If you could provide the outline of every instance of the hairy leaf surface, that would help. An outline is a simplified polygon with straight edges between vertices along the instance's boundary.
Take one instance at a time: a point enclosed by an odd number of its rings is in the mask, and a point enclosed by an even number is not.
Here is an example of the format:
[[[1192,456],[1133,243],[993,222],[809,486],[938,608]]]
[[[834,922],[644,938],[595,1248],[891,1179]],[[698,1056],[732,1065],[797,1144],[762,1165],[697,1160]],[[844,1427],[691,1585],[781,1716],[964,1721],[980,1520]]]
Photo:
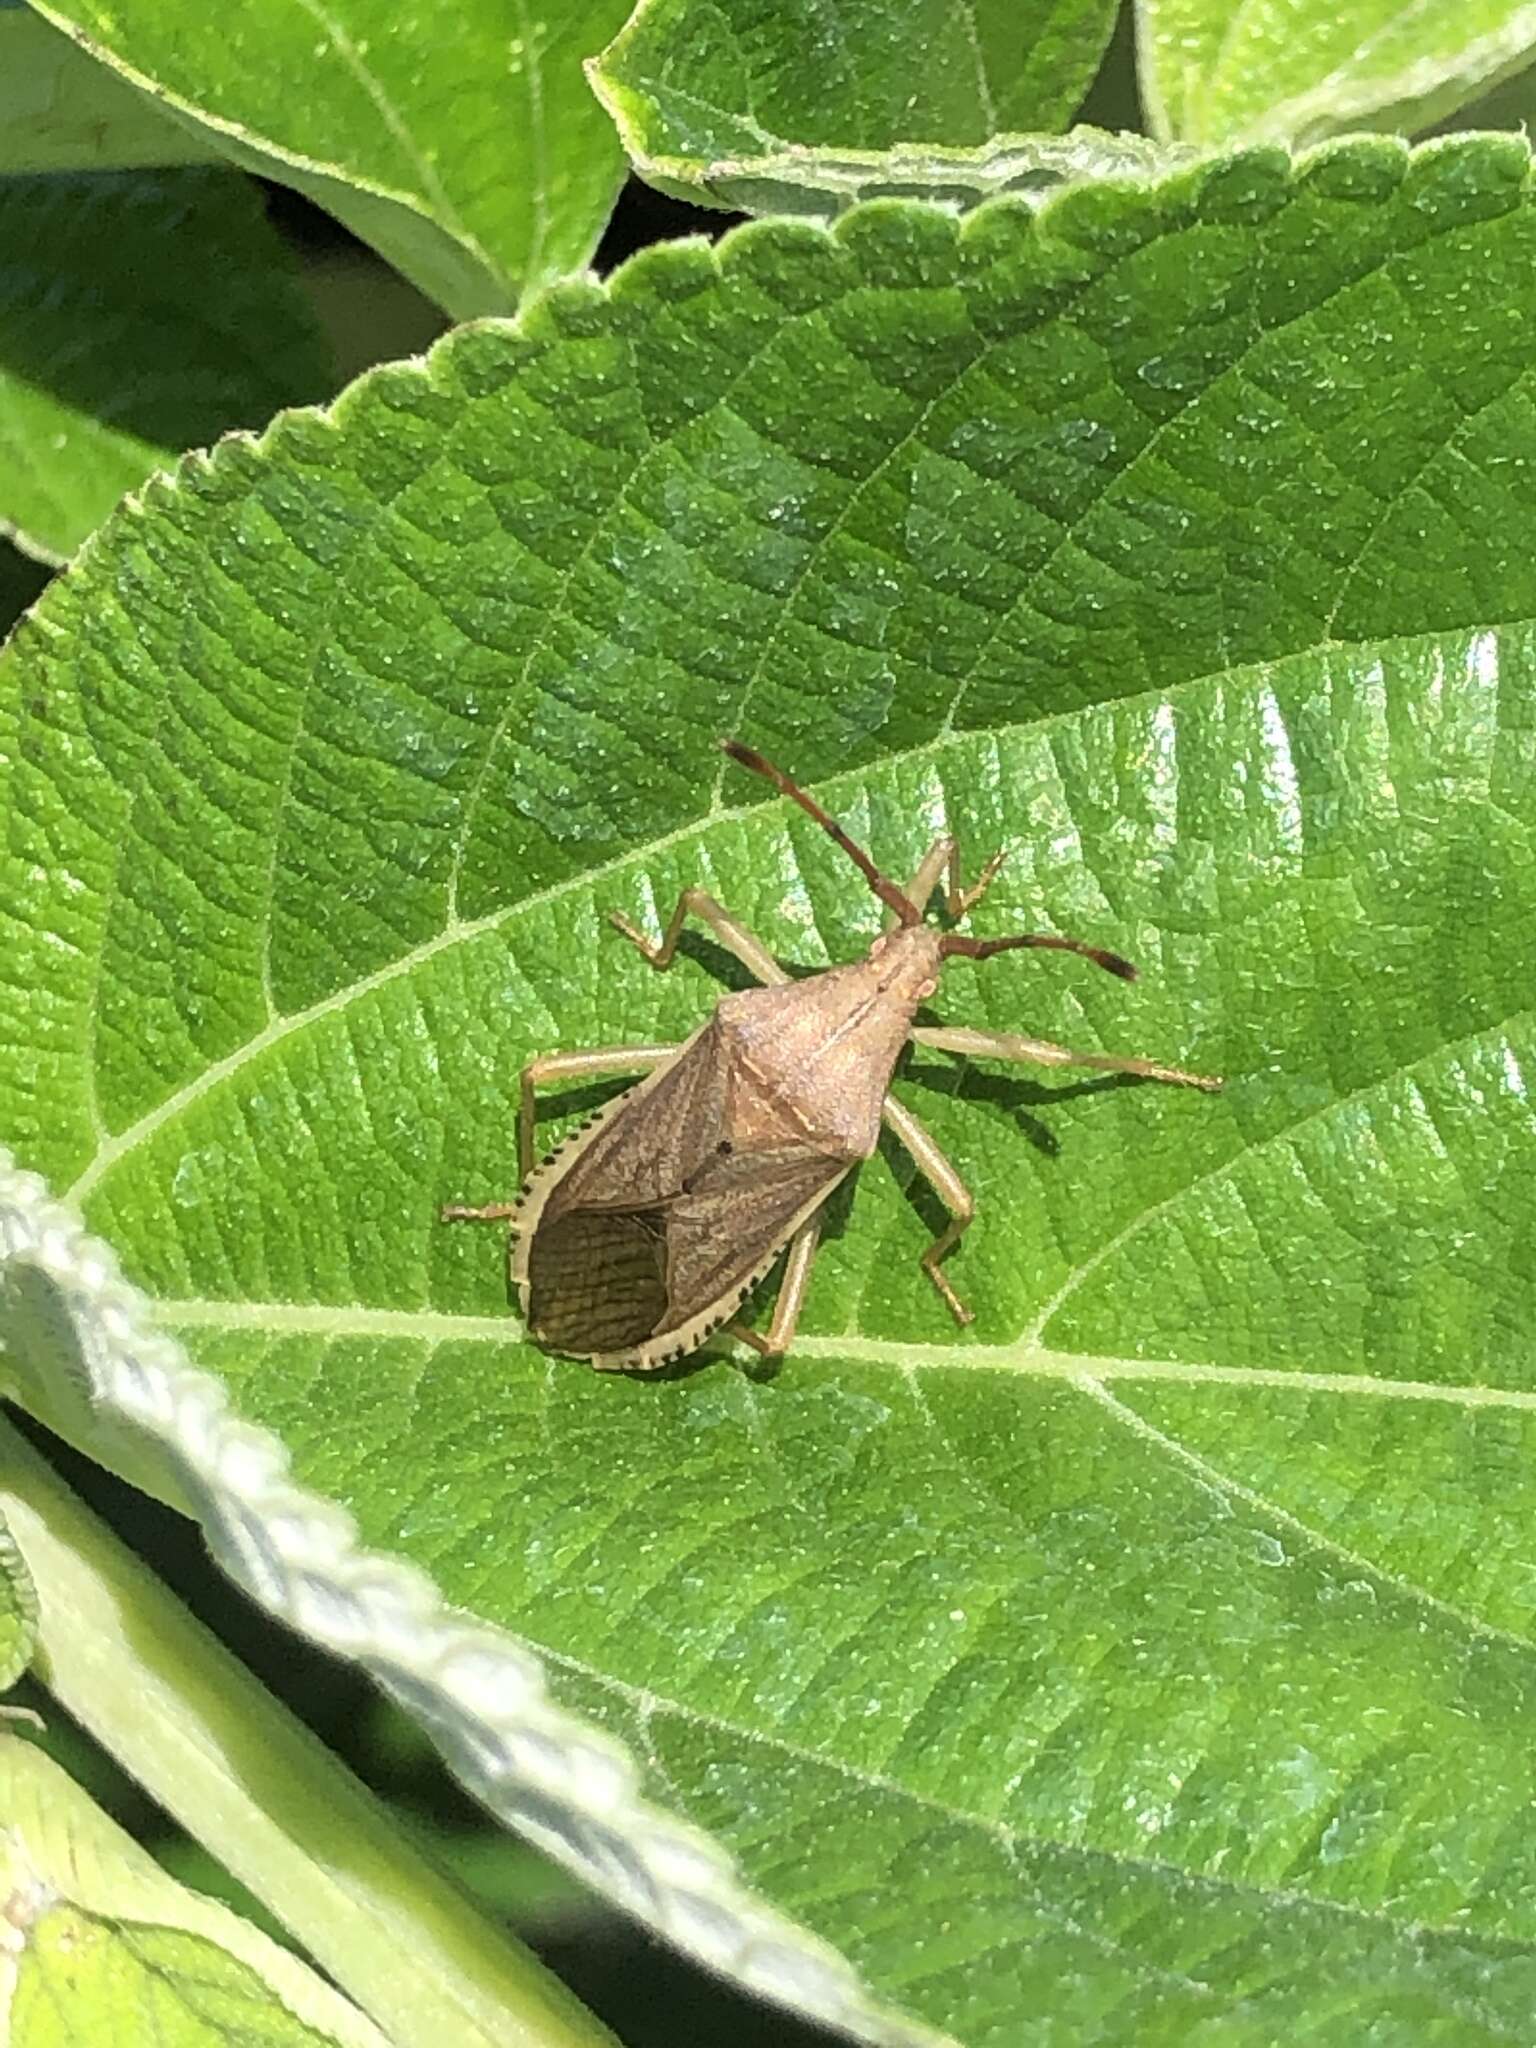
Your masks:
[[[1116,12],[1109,0],[1042,0],[1022,8],[1013,0],[801,0],[769,9],[733,0],[644,0],[616,39],[589,68],[596,88],[613,111],[632,158],[664,182],[704,178],[717,160],[773,158],[800,151],[881,152],[906,143],[975,149],[1001,134],[1060,128],[1082,100],[1107,42]]]
[[[1397,0],[1244,0],[1137,0],[1144,94],[1154,133],[1200,144],[1266,137],[1308,142],[1341,130],[1365,127],[1419,129],[1446,118],[1531,62],[1536,52],[1536,8],[1527,0],[1466,0],[1458,6],[1403,5]]]

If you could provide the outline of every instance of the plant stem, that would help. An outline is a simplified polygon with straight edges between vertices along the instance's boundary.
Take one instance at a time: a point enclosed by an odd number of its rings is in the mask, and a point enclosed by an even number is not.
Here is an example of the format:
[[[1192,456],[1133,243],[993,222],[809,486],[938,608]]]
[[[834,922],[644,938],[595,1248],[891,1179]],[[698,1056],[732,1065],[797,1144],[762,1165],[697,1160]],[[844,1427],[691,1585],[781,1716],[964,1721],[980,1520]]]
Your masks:
[[[383,1804],[250,1675],[81,1501],[39,1453],[0,1414],[0,1508],[35,1580],[40,1612],[38,1674],[61,1702],[149,1793],[277,1916],[318,1964],[403,2048],[616,2048],[611,2035],[529,1952],[488,1921],[452,1881],[418,1853]]]

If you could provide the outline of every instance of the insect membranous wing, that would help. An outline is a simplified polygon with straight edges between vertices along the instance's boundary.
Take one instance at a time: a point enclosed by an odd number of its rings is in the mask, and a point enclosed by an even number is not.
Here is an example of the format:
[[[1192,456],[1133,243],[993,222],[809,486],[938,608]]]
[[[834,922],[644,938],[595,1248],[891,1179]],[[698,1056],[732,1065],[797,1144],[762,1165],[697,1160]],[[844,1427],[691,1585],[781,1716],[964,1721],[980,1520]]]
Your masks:
[[[536,1237],[529,1266],[529,1325],[542,1342],[581,1353],[625,1350],[650,1336],[664,1317],[668,1300],[664,1219],[660,1209],[607,1210],[586,1208],[568,1211],[545,1224]]]
[[[815,1153],[801,1146],[762,1151],[722,1153],[717,1147],[676,1193],[658,1204],[565,1206],[543,1221],[529,1248],[529,1326],[541,1342],[585,1355],[627,1351],[691,1323],[718,1306],[721,1321],[797,1224],[849,1171],[848,1159]]]

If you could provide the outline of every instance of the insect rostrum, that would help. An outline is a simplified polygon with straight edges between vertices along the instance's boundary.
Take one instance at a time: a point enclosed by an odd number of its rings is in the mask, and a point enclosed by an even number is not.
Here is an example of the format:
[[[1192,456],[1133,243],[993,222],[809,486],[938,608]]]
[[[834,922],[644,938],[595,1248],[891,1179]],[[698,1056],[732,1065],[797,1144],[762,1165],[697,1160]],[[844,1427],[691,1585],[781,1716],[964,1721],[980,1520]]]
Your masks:
[[[980,899],[1002,863],[996,854],[968,890],[959,885],[956,841],[937,838],[905,890],[894,883],[808,794],[756,751],[729,739],[722,748],[808,812],[851,858],[891,916],[864,959],[793,982],[757,938],[700,888],[684,889],[659,946],[616,913],[611,920],[659,970],[670,966],[685,919],[697,916],[763,985],[722,997],[709,1021],[680,1046],[641,1045],[542,1055],[522,1071],[518,1124],[523,1193],[513,1202],[443,1208],[443,1220],[511,1220],[511,1275],[530,1334],[542,1345],[605,1369],[649,1370],[685,1356],[721,1326],[770,1356],[788,1350],[804,1297],[826,1199],[854,1166],[874,1152],[882,1123],[902,1142],[949,1212],[950,1222],[920,1256],[924,1268],[960,1323],[972,1320],[940,1265],[971,1221],[974,1203],[962,1179],[919,1121],[887,1092],[905,1042],[992,1059],[1083,1067],[1215,1091],[1221,1081],[1139,1058],[1086,1053],[1020,1035],[914,1024],[917,1008],[934,994],[946,958],[982,959],[1016,948],[1070,950],[1129,980],[1136,971],[1121,957],[1068,936],[1027,933],[983,940],[926,924],[923,912],[943,877],[948,914],[961,920]],[[648,1070],[535,1170],[533,1138],[538,1083]],[[761,1335],[730,1320],[787,1244],[789,1257],[769,1330]]]

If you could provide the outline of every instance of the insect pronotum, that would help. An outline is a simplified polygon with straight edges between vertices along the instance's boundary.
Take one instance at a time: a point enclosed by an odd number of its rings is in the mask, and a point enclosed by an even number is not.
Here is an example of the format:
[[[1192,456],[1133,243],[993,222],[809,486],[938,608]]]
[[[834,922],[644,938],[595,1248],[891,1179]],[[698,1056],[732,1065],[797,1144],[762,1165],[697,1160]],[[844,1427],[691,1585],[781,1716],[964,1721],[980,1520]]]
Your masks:
[[[686,918],[696,916],[763,986],[722,996],[709,1020],[680,1046],[636,1045],[541,1055],[522,1069],[518,1123],[522,1191],[516,1201],[442,1208],[442,1220],[510,1220],[510,1273],[529,1332],[544,1347],[606,1369],[650,1370],[680,1360],[721,1327],[769,1356],[789,1349],[809,1280],[825,1201],[851,1169],[874,1152],[883,1123],[907,1150],[950,1214],[948,1225],[921,1254],[922,1266],[960,1324],[972,1319],[940,1265],[971,1223],[975,1205],[965,1183],[918,1119],[887,1091],[895,1063],[906,1042],[994,1060],[1087,1068],[1214,1091],[1221,1081],[1141,1058],[1078,1051],[1022,1035],[914,1023],[949,957],[983,960],[1019,947],[1073,952],[1128,980],[1136,970],[1118,955],[1069,936],[1029,933],[982,939],[925,924],[926,906],[943,877],[948,916],[963,920],[994,879],[1004,856],[994,853],[970,888],[960,886],[956,840],[936,838],[905,890],[892,881],[815,800],[753,748],[725,739],[723,750],[807,811],[854,863],[891,915],[864,959],[793,981],[759,940],[701,888],[684,888],[659,945],[618,914],[610,920],[658,970],[671,965]],[[534,1169],[535,1087],[638,1070],[646,1074]],[[732,1321],[785,1246],[789,1248],[777,1304],[765,1334]]]

